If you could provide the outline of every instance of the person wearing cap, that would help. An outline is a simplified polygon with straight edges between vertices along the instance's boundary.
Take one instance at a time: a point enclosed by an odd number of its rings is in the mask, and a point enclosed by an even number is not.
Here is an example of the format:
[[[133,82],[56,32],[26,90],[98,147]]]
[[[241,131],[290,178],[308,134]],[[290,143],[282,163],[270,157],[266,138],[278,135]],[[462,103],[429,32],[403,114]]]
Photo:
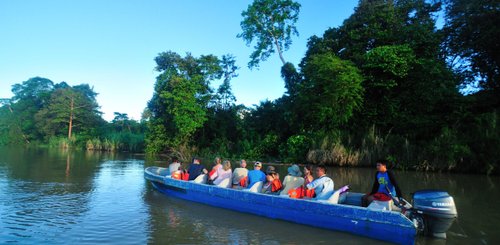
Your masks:
[[[283,187],[282,194],[284,195],[288,195],[288,191],[292,189],[296,188],[300,186],[304,183],[304,178],[300,177],[302,176],[302,172],[300,170],[299,166],[295,164],[294,164],[288,168],[288,175],[284,177],[283,183]]]
[[[262,188],[261,192],[263,193],[270,194],[279,194],[279,192],[282,188],[282,184],[279,178],[279,176],[274,166],[268,166],[267,170],[266,171],[266,181]]]
[[[400,202],[402,201],[402,194],[398,184],[397,183],[393,173],[387,169],[387,160],[381,159],[376,161],[376,166],[377,170],[371,192],[366,195],[362,196],[362,206],[367,207],[373,200],[388,201],[392,199],[392,197],[398,197]]]
[[[314,189],[316,196],[315,198],[318,200],[326,200],[333,194],[334,188],[334,184],[333,180],[326,175],[327,171],[326,167],[324,165],[320,165],[315,168],[316,175],[317,177],[315,180],[308,184],[306,186],[307,189]]]
[[[266,176],[262,170],[261,172],[262,167],[262,163],[260,162],[255,162],[254,165],[254,170],[249,171],[248,174],[247,184],[247,188],[251,188],[254,184],[260,181],[265,182],[266,178]]]
[[[244,159],[240,160],[240,167],[234,169],[233,174],[232,180],[232,184],[233,188],[241,188],[240,182],[243,178],[247,177],[248,173],[248,169],[246,169],[246,160],[242,160]]]
[[[203,165],[200,164],[200,162],[199,158],[195,158],[197,157],[193,158],[193,161],[190,165],[187,171],[189,174],[189,179],[187,180],[193,180],[197,177],[203,173],[203,174],[207,174],[208,172]]]

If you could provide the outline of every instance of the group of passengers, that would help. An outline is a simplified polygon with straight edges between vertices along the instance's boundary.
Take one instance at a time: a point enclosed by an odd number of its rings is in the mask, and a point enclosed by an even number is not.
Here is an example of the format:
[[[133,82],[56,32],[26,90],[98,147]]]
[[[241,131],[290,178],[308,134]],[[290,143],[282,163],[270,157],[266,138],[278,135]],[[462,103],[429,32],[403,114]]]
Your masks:
[[[186,170],[183,170],[181,164],[175,156],[172,162],[169,166],[169,171],[174,178],[189,180],[195,180],[199,177],[206,177],[206,183],[228,188],[241,189],[248,189],[257,192],[278,195],[287,195],[297,198],[306,198],[327,199],[333,193],[334,187],[334,183],[332,179],[326,175],[327,168],[323,165],[315,166],[316,180],[313,176],[313,167],[309,165],[303,168],[304,175],[299,167],[295,164],[288,168],[288,175],[284,177],[282,182],[275,166],[269,165],[264,172],[262,163],[258,161],[253,164],[253,170],[248,170],[246,160],[239,160],[239,166],[232,170],[230,161],[226,160],[222,161],[220,157],[215,158],[213,166],[209,172],[200,162],[200,159],[195,157]]]

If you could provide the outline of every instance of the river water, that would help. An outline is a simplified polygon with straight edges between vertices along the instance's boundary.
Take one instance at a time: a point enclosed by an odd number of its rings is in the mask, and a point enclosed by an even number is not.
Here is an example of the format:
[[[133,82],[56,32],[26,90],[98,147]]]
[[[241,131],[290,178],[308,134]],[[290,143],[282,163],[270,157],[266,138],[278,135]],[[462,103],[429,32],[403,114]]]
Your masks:
[[[143,155],[80,152],[72,152],[50,149],[26,149],[0,148],[0,244],[285,244],[386,244],[379,241],[339,232],[335,232],[221,209],[168,197],[155,191],[143,176],[144,168],[150,166],[166,166],[165,160],[157,159],[145,159]],[[396,177],[408,200],[411,192],[421,189],[437,188],[446,190],[454,197],[460,217],[449,230],[447,240],[418,238],[416,244],[500,244],[500,213],[497,208],[500,203],[500,178],[475,175],[403,172],[396,172]],[[365,192],[369,190],[373,180],[374,169],[336,169],[329,169],[329,175],[333,177],[336,188],[348,183],[353,191]],[[277,166],[284,177],[287,166]]]

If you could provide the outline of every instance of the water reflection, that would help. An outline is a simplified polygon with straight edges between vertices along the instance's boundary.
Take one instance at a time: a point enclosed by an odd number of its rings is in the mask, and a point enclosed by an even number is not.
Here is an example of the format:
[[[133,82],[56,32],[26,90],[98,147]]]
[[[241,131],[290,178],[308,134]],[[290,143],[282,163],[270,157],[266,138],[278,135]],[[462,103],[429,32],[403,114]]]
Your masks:
[[[334,232],[212,207],[168,197],[154,190],[143,177],[144,166],[160,165],[167,166],[164,158],[148,158],[144,161],[144,155],[110,154],[103,152],[77,152],[46,149],[18,149],[0,148],[0,243],[43,244],[214,244],[382,244],[382,242],[338,232]],[[447,190],[455,199],[459,213],[459,222],[453,225],[448,233],[448,240],[439,240],[419,238],[416,244],[498,244],[500,240],[497,226],[500,214],[496,209],[500,201],[499,178],[473,175],[403,172],[396,172],[396,176],[406,197],[410,197],[411,192],[421,189],[437,188]],[[332,169],[328,172],[334,179],[336,188],[349,183],[352,190],[359,192],[370,191],[375,169]],[[287,166],[281,165],[277,167],[282,177],[286,175]]]

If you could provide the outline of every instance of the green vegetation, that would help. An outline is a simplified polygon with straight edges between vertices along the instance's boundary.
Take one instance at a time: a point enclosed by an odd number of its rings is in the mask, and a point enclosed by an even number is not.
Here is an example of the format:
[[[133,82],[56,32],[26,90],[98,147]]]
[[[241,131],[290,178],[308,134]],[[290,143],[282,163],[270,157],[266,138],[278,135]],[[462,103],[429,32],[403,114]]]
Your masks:
[[[46,145],[53,147],[70,148],[84,148],[88,150],[125,151],[144,151],[144,128],[142,124],[128,119],[127,114],[115,113],[116,117],[111,123],[104,121],[95,98],[97,94],[88,84],[70,86],[65,82],[54,84],[50,79],[36,77],[12,86],[12,91],[15,95],[10,99],[2,99],[0,110],[0,145],[21,145],[25,144]]]
[[[498,4],[488,1],[448,0],[444,1],[404,0],[361,0],[353,14],[338,27],[326,29],[322,36],[310,36],[305,56],[297,66],[284,60],[283,53],[291,44],[291,36],[297,34],[296,25],[301,5],[292,1],[255,0],[242,15],[242,33],[237,35],[249,44],[258,40],[248,66],[255,67],[276,51],[283,62],[281,72],[286,90],[282,97],[273,101],[263,101],[251,108],[235,104],[235,98],[231,91],[231,81],[238,69],[232,56],[203,55],[194,58],[189,52],[184,57],[172,51],[161,53],[155,58],[158,73],[153,95],[146,108],[141,122],[129,120],[126,114],[115,113],[115,120],[109,123],[102,120],[95,99],[96,93],[87,85],[69,86],[65,83],[55,84],[45,78],[34,78],[13,86],[14,98],[1,100],[0,112],[0,144],[29,144],[41,142],[60,147],[81,147],[90,150],[115,151],[119,150],[174,154],[186,160],[195,154],[205,156],[220,155],[230,158],[262,159],[271,161],[306,162],[343,166],[371,166],[377,158],[387,157],[396,168],[426,171],[450,171],[493,174],[500,173],[499,91],[497,25],[500,14]],[[436,16],[443,8],[446,14],[444,29],[436,29]],[[214,82],[221,82],[218,88],[213,87]]]

